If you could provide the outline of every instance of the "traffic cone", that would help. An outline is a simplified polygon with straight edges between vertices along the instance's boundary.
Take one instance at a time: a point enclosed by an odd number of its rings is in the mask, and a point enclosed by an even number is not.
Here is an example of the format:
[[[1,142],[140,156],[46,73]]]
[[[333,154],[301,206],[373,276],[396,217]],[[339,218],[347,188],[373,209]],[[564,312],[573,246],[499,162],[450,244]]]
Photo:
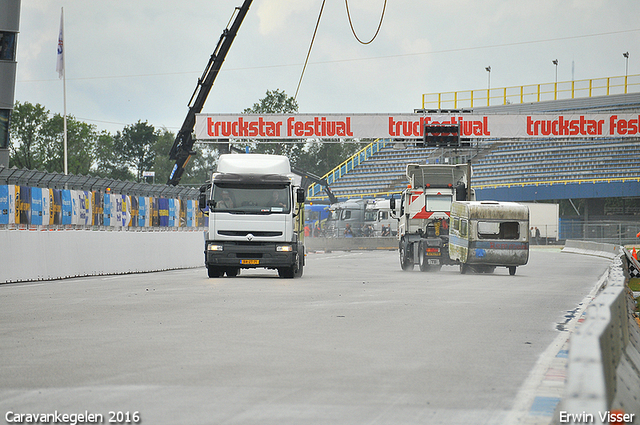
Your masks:
[[[632,256],[637,262],[638,259],[635,247],[633,247]]]

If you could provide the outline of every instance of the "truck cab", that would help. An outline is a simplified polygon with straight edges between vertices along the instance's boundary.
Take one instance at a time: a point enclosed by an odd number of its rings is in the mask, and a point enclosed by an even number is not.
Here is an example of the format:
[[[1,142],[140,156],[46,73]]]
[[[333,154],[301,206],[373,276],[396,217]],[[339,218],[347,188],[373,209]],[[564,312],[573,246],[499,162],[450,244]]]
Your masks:
[[[408,164],[406,173],[409,183],[407,189],[402,192],[398,225],[398,237],[401,268],[405,270],[412,270],[415,264],[419,265],[421,271],[439,271],[442,265],[455,264],[449,257],[448,252],[449,235],[448,234],[451,203],[456,200],[464,200],[469,196],[468,179],[470,167],[466,164],[453,165],[429,164]],[[390,206],[393,211],[396,206],[393,199]]]
[[[235,276],[244,268],[259,268],[276,269],[281,277],[301,277],[304,264],[303,232],[304,190],[294,185],[288,158],[283,156],[251,154],[228,154],[220,156],[217,171],[213,174],[211,184],[205,203],[209,210],[209,227],[205,242],[205,261],[209,277]]]

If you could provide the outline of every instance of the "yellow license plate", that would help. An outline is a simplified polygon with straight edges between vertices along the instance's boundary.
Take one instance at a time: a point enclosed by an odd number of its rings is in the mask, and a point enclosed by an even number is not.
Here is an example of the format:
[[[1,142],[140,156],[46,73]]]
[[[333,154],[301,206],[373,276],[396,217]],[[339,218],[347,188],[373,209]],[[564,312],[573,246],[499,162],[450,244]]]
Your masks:
[[[254,265],[259,264],[259,260],[255,259],[257,260],[249,259],[244,259],[246,260],[241,260],[241,264],[249,264]]]

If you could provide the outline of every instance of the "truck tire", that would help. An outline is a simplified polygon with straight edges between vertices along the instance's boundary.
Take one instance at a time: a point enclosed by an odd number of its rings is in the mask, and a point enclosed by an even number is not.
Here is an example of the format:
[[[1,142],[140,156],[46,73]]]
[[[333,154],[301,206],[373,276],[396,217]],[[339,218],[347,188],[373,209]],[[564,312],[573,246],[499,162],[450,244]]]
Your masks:
[[[226,269],[226,275],[229,277],[235,277],[239,275],[240,271],[240,269],[238,268],[232,268],[230,269]]]
[[[294,274],[294,278],[298,278],[302,276],[303,275],[304,261],[304,247],[302,246],[298,252],[297,259],[297,266],[295,269]]]
[[[281,267],[277,269],[279,277],[283,278],[287,278],[287,279],[296,277],[295,276],[295,271],[293,266],[289,267]]]
[[[217,278],[222,276],[224,272],[221,268],[214,266],[207,265],[208,277],[211,278]]]
[[[420,271],[425,272],[429,271],[430,267],[428,263],[428,259],[426,257],[425,247],[422,242],[420,242],[419,247],[419,265]]]
[[[413,270],[414,266],[413,260],[411,256],[409,250],[408,245],[404,238],[400,241],[399,250],[401,267],[403,271],[409,271]]]
[[[420,241],[419,248],[419,267],[422,272],[437,272],[441,270],[441,264],[437,265],[428,265],[428,259],[426,255],[426,246]]]

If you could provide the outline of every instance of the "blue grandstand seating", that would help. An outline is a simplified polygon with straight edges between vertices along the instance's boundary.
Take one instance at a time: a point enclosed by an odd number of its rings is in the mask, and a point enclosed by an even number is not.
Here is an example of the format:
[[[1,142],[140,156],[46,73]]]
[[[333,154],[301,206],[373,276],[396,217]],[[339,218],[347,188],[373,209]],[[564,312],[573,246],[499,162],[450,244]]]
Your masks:
[[[473,166],[472,185],[476,187],[509,184],[526,184],[552,182],[576,182],[600,179],[613,179],[640,178],[640,140],[604,139],[580,140],[548,140],[487,142],[481,155],[472,160]],[[405,175],[406,165],[413,162],[418,164],[444,162],[446,157],[441,149],[418,147],[411,143],[395,143],[391,142],[331,184],[332,192],[340,198],[357,197],[379,197],[402,191],[408,183]],[[600,111],[621,109],[627,112],[640,111],[640,94],[611,97],[612,104],[606,107],[606,99],[596,98],[576,100],[575,109]],[[528,105],[517,105],[517,113],[527,112],[528,108],[540,113],[554,111],[561,105],[564,112],[571,110],[572,102],[565,100],[561,103],[543,102]],[[500,108],[480,108],[485,112],[495,109],[494,113],[507,113],[507,105]],[[465,151],[460,151],[457,158],[450,161],[466,162]]]

